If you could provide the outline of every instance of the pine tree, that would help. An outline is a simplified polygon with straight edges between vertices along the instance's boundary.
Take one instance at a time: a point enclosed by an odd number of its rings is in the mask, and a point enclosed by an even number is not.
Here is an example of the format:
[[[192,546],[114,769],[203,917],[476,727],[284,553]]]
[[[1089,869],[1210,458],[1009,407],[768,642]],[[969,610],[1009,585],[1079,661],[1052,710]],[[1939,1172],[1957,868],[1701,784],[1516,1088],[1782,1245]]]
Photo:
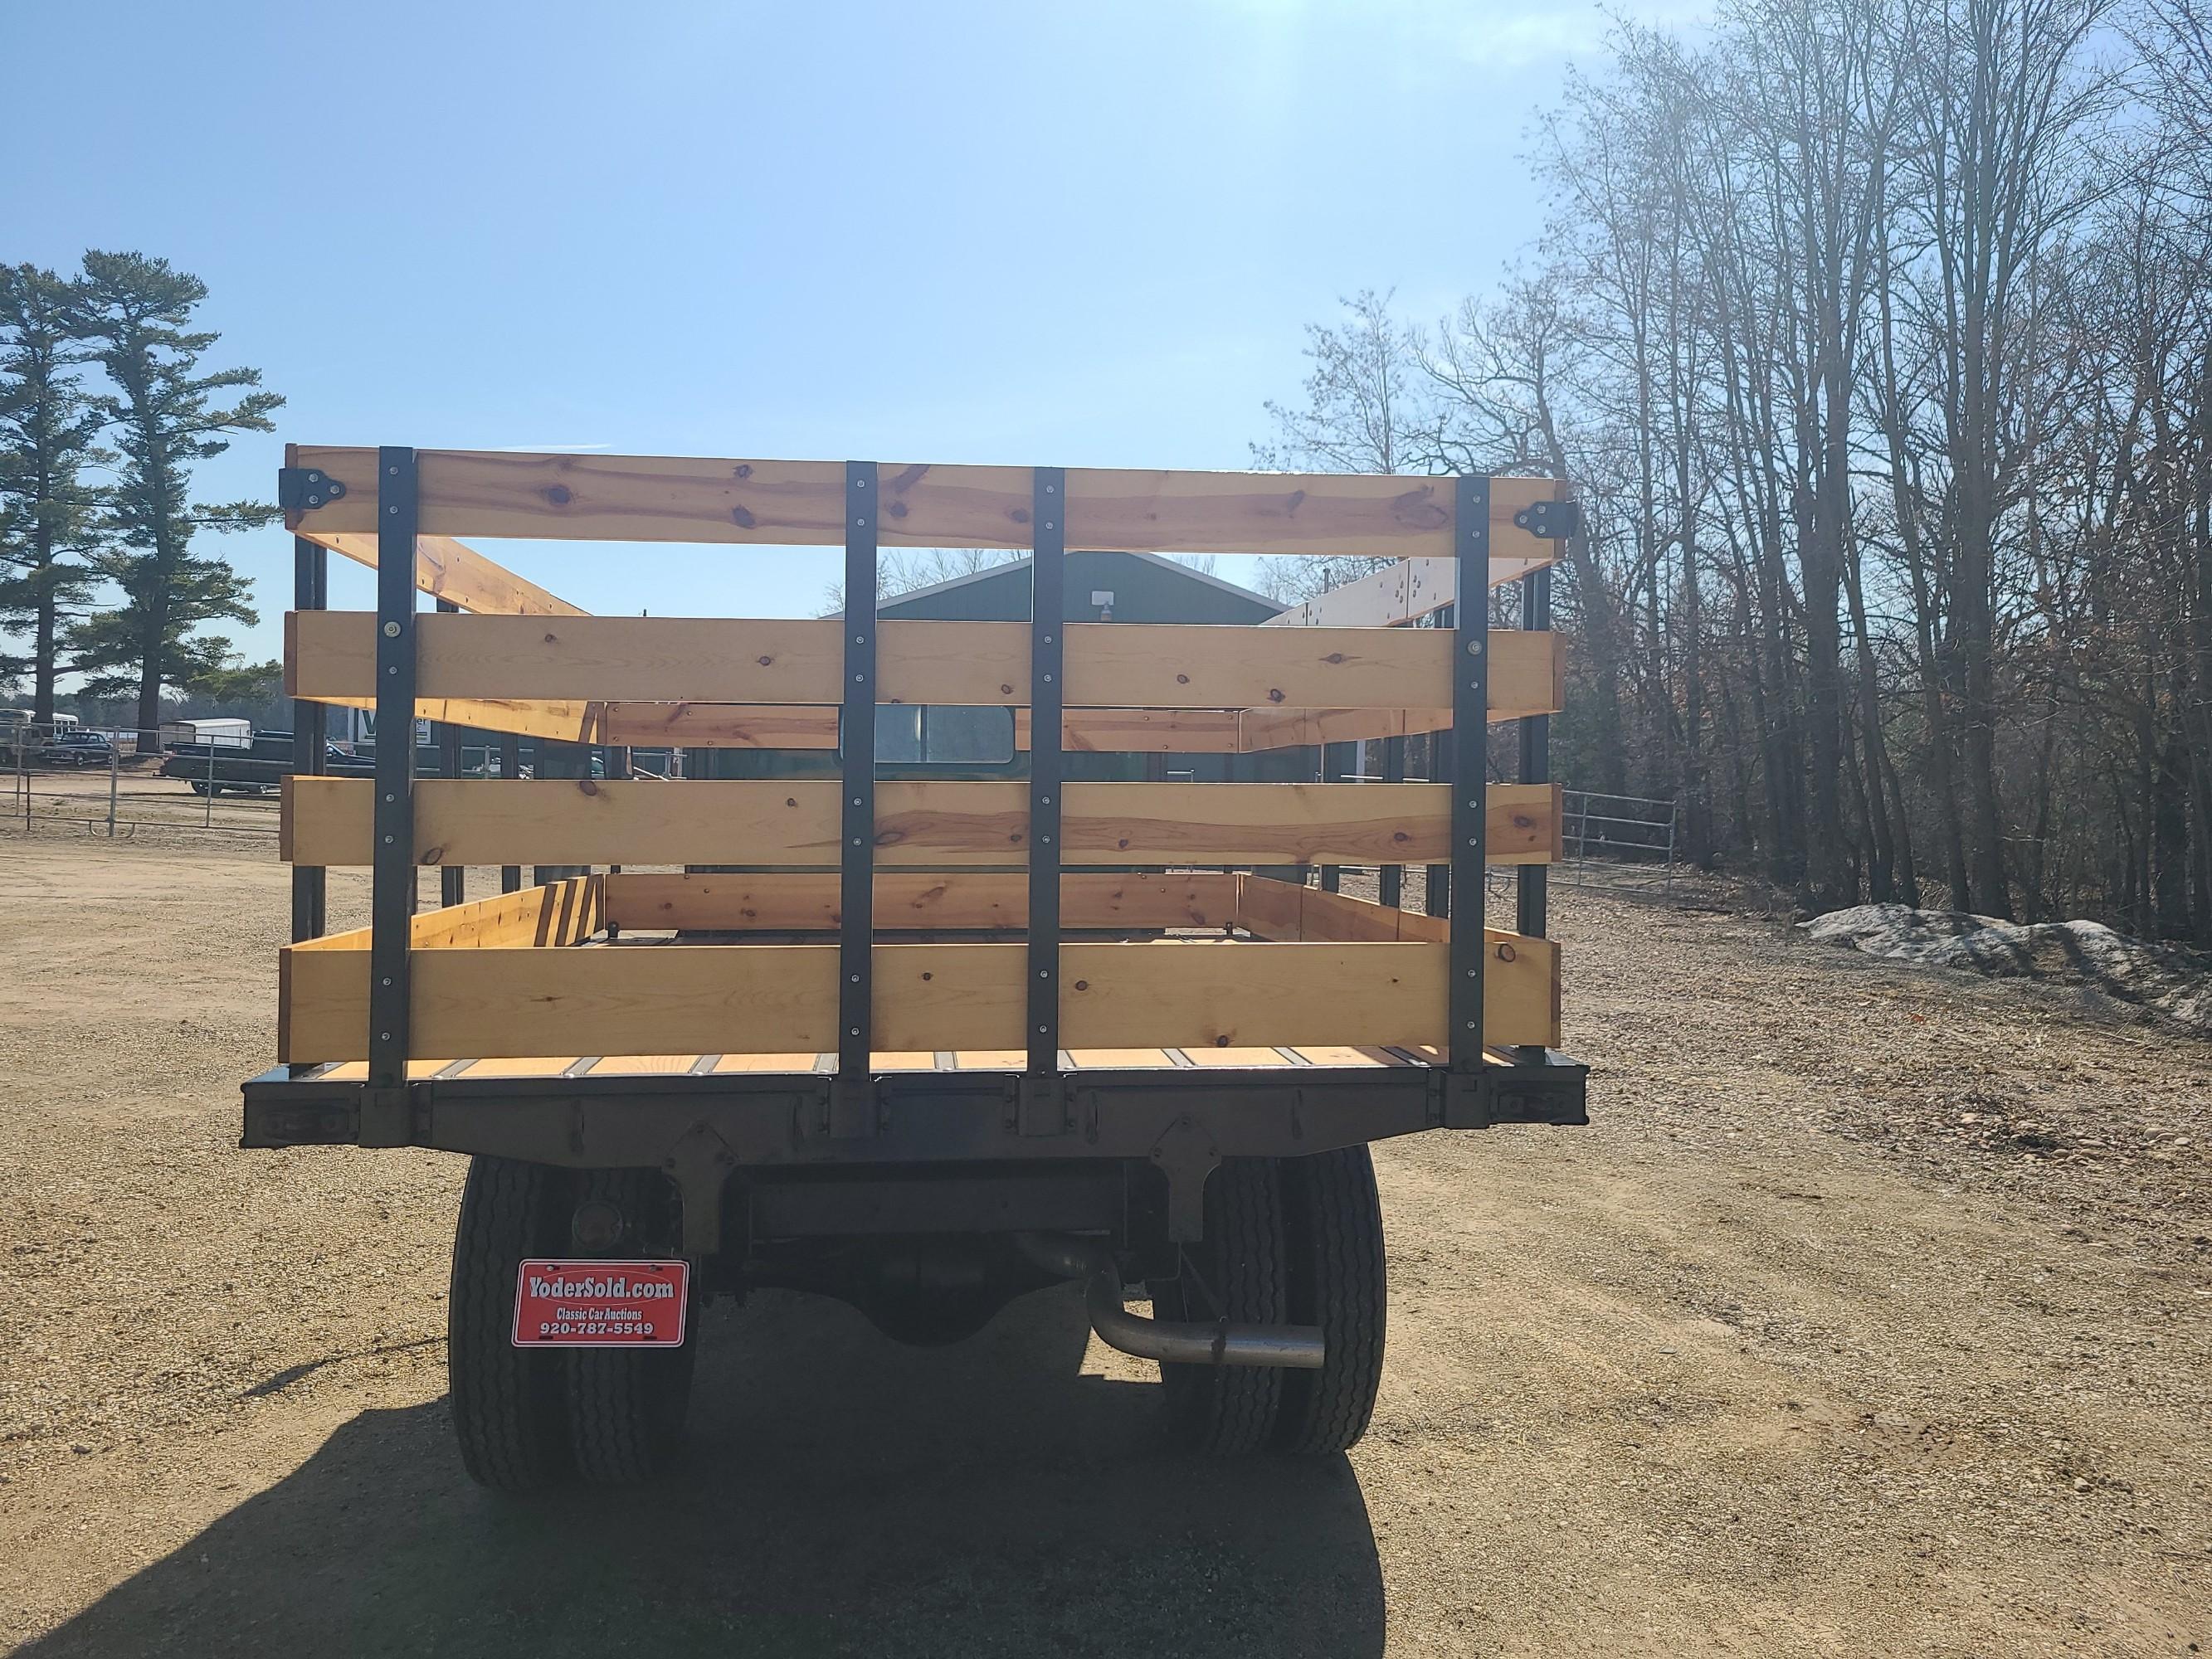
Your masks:
[[[206,285],[157,258],[93,251],[85,255],[82,325],[112,387],[96,401],[121,454],[109,524],[115,544],[95,556],[94,568],[122,590],[123,604],[74,628],[70,638],[92,695],[117,695],[135,687],[141,753],[158,749],[162,687],[189,686],[235,668],[230,641],[193,632],[216,619],[256,623],[249,585],[220,556],[192,552],[191,538],[202,527],[224,532],[264,526],[277,515],[273,505],[252,501],[187,507],[191,466],[228,450],[232,433],[271,430],[269,415],[284,400],[259,387],[259,371],[243,368],[199,374],[199,358],[220,337],[188,328]],[[226,404],[210,399],[234,390],[246,394]]]
[[[0,631],[28,637],[31,654],[0,653],[0,680],[15,681],[29,674],[34,722],[49,723],[53,716],[62,615],[66,607],[83,600],[93,588],[94,574],[80,559],[94,537],[98,494],[82,473],[106,458],[94,445],[102,422],[76,373],[88,357],[76,334],[75,289],[52,272],[26,264],[0,268]]]

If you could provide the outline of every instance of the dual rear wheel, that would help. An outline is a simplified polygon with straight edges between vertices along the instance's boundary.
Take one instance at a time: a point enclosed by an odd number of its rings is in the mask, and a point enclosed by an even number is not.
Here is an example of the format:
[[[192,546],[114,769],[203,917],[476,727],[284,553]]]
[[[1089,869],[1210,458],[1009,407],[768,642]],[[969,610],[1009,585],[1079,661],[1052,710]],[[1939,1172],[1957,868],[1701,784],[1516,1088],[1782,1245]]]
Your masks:
[[[632,1170],[573,1171],[489,1157],[472,1158],[458,1225],[449,1304],[448,1358],[451,1402],[465,1467],[474,1480],[499,1491],[533,1491],[574,1478],[595,1485],[635,1485],[665,1470],[677,1452],[690,1395],[695,1350],[690,1340],[669,1350],[517,1347],[513,1340],[518,1271],[525,1259],[571,1257],[570,1223],[580,1204],[601,1200],[625,1217],[649,1220],[669,1206],[665,1182],[656,1171]],[[640,1241],[632,1254],[657,1254]]]
[[[673,1196],[657,1170],[568,1170],[482,1155],[472,1159],[457,1229],[449,1307],[450,1399],[465,1467],[476,1480],[495,1490],[528,1492],[575,1479],[594,1485],[635,1485],[663,1472],[676,1457],[689,1401],[695,1353],[692,1341],[665,1350],[524,1348],[513,1343],[518,1269],[523,1260],[572,1256],[571,1224],[580,1206],[599,1200],[633,1222],[618,1254],[649,1255],[673,1224]],[[1177,1444],[1199,1454],[1227,1457],[1269,1451],[1323,1456],[1347,1450],[1365,1431],[1380,1385],[1385,1330],[1385,1263],[1380,1209],[1369,1151],[1359,1146],[1293,1159],[1226,1160],[1206,1184],[1204,1241],[1184,1249],[1178,1275],[1148,1285],[1157,1318],[1319,1326],[1327,1357],[1320,1370],[1162,1364],[1167,1428]]]
[[[1233,1457],[1272,1449],[1306,1455],[1340,1454],[1359,1440],[1369,1424],[1380,1384],[1385,1330],[1385,1260],[1380,1207],[1368,1148],[1359,1146],[1293,1159],[1228,1159],[1207,1183],[1204,1241],[1185,1249],[1179,1277],[1150,1284],[1155,1316],[1162,1319],[1316,1325],[1322,1329],[1326,1358],[1320,1370],[1163,1364],[1169,1432],[1180,1445],[1203,1455]]]

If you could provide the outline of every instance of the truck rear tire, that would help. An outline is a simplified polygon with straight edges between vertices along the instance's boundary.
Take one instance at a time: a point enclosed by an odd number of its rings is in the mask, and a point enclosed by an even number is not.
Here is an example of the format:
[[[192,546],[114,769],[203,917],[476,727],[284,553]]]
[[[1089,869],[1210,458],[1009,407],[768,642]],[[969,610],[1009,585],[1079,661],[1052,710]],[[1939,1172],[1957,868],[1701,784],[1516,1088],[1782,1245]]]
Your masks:
[[[1149,1284],[1156,1316],[1164,1320],[1285,1322],[1289,1304],[1285,1230],[1278,1170],[1273,1159],[1225,1159],[1208,1180],[1205,1197],[1205,1239],[1185,1250],[1184,1270],[1177,1279]],[[1285,1373],[1276,1368],[1162,1363],[1167,1430],[1172,1440],[1187,1449],[1210,1456],[1247,1455],[1266,1449],[1275,1434]]]
[[[472,1158],[457,1226],[449,1302],[448,1358],[450,1401],[463,1462],[471,1478],[495,1491],[535,1491],[564,1478],[571,1470],[562,1352],[519,1348],[513,1340],[519,1266],[526,1258],[565,1255],[571,1208],[564,1171],[495,1157]]]
[[[566,1354],[570,1448],[576,1473],[589,1484],[612,1486],[640,1484],[665,1472],[680,1446],[690,1391],[696,1332],[688,1330],[683,1345],[665,1349],[571,1349]],[[667,1185],[656,1170],[627,1169],[588,1171],[579,1175],[576,1203],[605,1200],[627,1217],[652,1216]]]
[[[1290,1274],[1289,1321],[1321,1327],[1327,1347],[1321,1370],[1285,1371],[1277,1445],[1285,1452],[1326,1456],[1347,1450],[1360,1439],[1369,1424],[1380,1386],[1385,1344],[1387,1290],[1383,1230],[1370,1153],[1364,1145],[1282,1161],[1280,1175]]]

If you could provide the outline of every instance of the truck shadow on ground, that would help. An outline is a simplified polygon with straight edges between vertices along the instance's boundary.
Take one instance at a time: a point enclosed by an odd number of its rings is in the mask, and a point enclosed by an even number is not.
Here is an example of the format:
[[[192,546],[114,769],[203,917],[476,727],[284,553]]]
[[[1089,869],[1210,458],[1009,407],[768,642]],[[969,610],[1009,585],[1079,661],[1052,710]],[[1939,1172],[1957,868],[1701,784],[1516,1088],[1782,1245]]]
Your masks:
[[[1383,1649],[1384,1604],[1377,1553],[1361,1491],[1346,1459],[1203,1463],[1172,1455],[1158,1443],[1158,1389],[1079,1374],[1088,1329],[1071,1289],[1024,1298],[971,1342],[933,1351],[895,1345],[840,1304],[774,1295],[705,1320],[689,1454],[678,1474],[650,1490],[507,1501],[475,1489],[459,1473],[444,1401],[356,1416],[298,1470],[113,1590],[24,1653],[567,1653],[1374,1655]]]

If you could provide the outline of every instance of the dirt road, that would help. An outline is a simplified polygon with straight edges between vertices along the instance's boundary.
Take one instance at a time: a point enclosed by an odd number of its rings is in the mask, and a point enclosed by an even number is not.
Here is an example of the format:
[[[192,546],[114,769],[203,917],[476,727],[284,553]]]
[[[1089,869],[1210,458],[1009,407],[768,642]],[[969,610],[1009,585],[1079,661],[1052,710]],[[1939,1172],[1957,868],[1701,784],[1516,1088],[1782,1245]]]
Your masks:
[[[155,1652],[979,1654],[2189,1654],[2212,1642],[2212,1048],[2023,988],[1964,983],[1795,941],[1778,925],[1563,896],[1571,1047],[1600,1064],[1589,1130],[1434,1133],[1382,1149],[1393,1291],[1390,1370],[1373,1432],[1347,1461],[1194,1467],[1158,1451],[1145,1369],[1090,1342],[1072,1295],[1030,1297],[964,1348],[902,1349],[840,1305],[774,1296],[707,1321],[690,1462],[660,1490],[518,1508],[471,1488],[447,1444],[441,1301],[459,1162],[415,1152],[239,1153],[235,1084],[269,1054],[284,872],[231,854],[0,838],[0,1632],[38,1656]]]

